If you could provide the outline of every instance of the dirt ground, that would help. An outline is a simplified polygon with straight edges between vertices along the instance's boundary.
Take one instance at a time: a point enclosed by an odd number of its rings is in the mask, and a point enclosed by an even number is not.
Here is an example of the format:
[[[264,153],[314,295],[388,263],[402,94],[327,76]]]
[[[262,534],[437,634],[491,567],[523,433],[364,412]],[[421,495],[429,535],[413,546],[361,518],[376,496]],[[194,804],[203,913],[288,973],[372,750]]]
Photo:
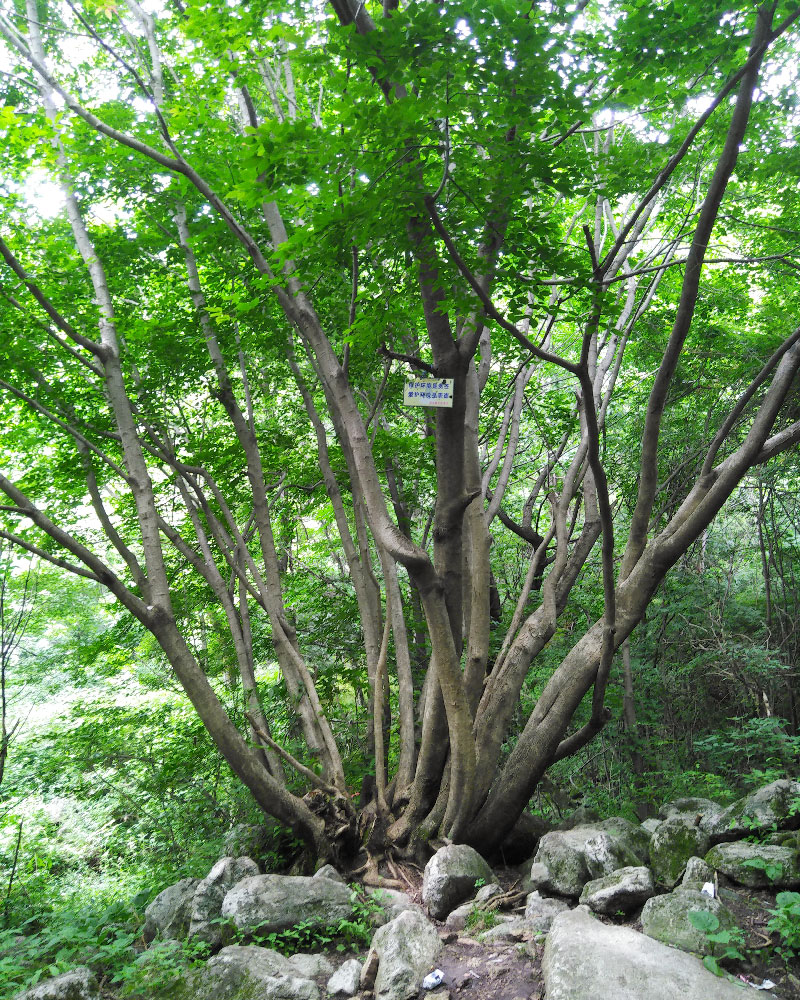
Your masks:
[[[451,1000],[544,1000],[544,984],[541,972],[541,955],[543,948],[532,943],[516,945],[486,945],[463,937],[447,944],[437,966],[445,973],[442,986],[430,992],[420,991],[420,997],[428,997],[432,1000],[445,1000],[444,994],[449,993]]]

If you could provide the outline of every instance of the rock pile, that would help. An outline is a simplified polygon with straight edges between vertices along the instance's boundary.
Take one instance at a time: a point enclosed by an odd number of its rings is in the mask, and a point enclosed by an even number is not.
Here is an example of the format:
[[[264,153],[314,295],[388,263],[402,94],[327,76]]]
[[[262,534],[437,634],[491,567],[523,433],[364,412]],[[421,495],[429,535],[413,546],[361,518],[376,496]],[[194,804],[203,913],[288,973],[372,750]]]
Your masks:
[[[689,917],[700,910],[713,914],[722,930],[734,926],[733,916],[712,887],[717,872],[746,887],[800,888],[800,864],[796,830],[800,824],[800,782],[781,779],[724,809],[707,799],[679,799],[662,807],[658,820],[637,825],[619,817],[571,823],[542,835],[534,858],[524,868],[527,897],[516,915],[493,913],[492,927],[479,935],[486,941],[529,941],[547,933],[543,965],[547,1000],[732,1000],[742,997],[741,987],[711,974],[697,957],[708,951],[707,938]],[[383,892],[384,914],[363,964],[352,958],[336,970],[324,955],[283,955],[255,944],[231,945],[224,927],[235,926],[245,940],[298,925],[323,928],[352,917],[355,895],[331,865],[311,877],[262,874],[249,856],[221,858],[203,880],[186,879],[164,890],[148,905],[143,935],[147,942],[165,944],[185,938],[206,942],[215,953],[201,969],[188,969],[173,996],[178,1000],[319,1000],[322,996],[409,1000],[418,996],[423,977],[434,968],[443,946],[440,931],[402,892]],[[503,893],[486,861],[467,845],[449,845],[436,852],[425,868],[422,895],[429,914],[452,932],[465,928],[474,912],[488,908]],[[19,994],[16,1000],[100,1000],[97,985],[89,969],[76,969]],[[642,932],[602,922],[592,915],[628,915],[641,909]],[[760,833],[762,842],[743,839]]]

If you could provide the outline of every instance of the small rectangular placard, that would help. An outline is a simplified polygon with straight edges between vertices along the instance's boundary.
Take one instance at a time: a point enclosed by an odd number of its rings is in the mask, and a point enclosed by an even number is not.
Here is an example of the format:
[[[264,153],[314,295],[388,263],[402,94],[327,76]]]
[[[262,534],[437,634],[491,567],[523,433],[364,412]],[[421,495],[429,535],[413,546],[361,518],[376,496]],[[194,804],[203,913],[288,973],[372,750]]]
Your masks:
[[[404,389],[404,404],[411,406],[453,407],[453,393],[454,379],[417,379],[406,383]]]

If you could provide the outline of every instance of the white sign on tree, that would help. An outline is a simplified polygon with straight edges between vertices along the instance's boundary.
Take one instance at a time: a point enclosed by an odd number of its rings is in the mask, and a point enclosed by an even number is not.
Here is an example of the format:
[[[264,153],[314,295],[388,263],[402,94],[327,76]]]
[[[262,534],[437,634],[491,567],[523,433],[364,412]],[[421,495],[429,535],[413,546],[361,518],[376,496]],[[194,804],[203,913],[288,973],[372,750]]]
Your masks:
[[[404,405],[413,406],[453,407],[453,393],[454,379],[417,379],[406,383],[404,389]]]

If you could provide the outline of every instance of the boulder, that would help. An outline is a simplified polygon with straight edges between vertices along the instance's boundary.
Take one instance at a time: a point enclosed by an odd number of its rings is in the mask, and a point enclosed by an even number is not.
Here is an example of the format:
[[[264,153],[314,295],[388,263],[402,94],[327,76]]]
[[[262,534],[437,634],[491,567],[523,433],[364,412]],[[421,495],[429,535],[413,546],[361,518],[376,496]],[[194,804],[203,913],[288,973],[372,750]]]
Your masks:
[[[272,950],[253,946],[230,946],[223,949],[191,977],[189,996],[194,1000],[319,1000],[319,990],[315,983],[308,979],[292,975],[288,969],[284,958]]]
[[[658,813],[659,819],[667,819],[674,816],[681,816],[705,829],[712,825],[723,811],[723,807],[709,799],[697,797],[685,797],[676,799],[661,806]]]
[[[15,994],[13,1000],[100,1000],[101,995],[96,981],[90,970],[85,967],[80,967],[71,971],[41,982],[31,988],[20,993]]]
[[[530,926],[523,918],[506,915],[501,915],[496,918],[500,921],[495,925],[479,933],[478,940],[488,944],[506,944],[518,942],[530,936]]]
[[[641,865],[647,862],[648,858],[649,835],[635,824],[621,817],[615,817],[598,824],[598,831],[587,838],[584,847],[584,854],[588,871],[592,879],[600,878],[624,867]]]
[[[332,864],[325,864],[316,871],[313,877],[318,878],[327,878],[345,884],[346,880]]]
[[[650,837],[642,828],[620,816],[589,826],[579,826],[572,829],[551,831],[542,837],[531,870],[531,880],[536,888],[562,895],[577,898],[587,882],[623,867],[638,866],[646,862]]]
[[[671,889],[678,883],[689,859],[695,856],[703,856],[708,849],[710,842],[708,834],[684,814],[674,814],[663,822],[651,837],[649,848],[649,862],[655,878],[659,884]]]
[[[357,959],[349,959],[328,980],[326,988],[327,994],[334,997],[338,995],[349,997],[354,995],[358,992],[360,984],[361,964]]]
[[[645,935],[685,951],[706,955],[713,951],[713,945],[708,942],[705,932],[697,929],[690,921],[689,914],[694,911],[703,911],[713,913],[719,919],[719,930],[729,930],[735,927],[736,923],[732,913],[720,900],[691,889],[682,889],[669,894],[651,898],[645,903],[641,916],[642,929]]]
[[[588,838],[600,832],[596,827],[581,826],[570,830],[556,830],[546,834],[541,838],[531,871],[531,882],[539,889],[565,896],[578,897],[583,887],[591,878],[586,862],[585,853],[585,843]]]
[[[546,943],[542,965],[548,1000],[711,1000],[745,1000],[742,986],[717,977],[707,970],[699,959],[671,948],[629,928],[602,924],[584,906],[561,914],[555,920]],[[760,997],[774,1000],[774,995],[764,992]]]
[[[149,942],[158,936],[164,939],[180,939],[186,936],[190,925],[193,899],[199,880],[195,878],[186,878],[165,889],[155,897],[145,910],[145,921],[143,929],[144,941]]]
[[[376,931],[363,970],[374,968],[375,958],[378,962],[374,985],[375,1000],[410,1000],[416,998],[423,978],[434,968],[443,946],[436,929],[420,911],[408,910]],[[362,973],[362,986],[365,977]]]
[[[570,908],[566,900],[549,897],[543,897],[537,890],[527,895],[524,919],[534,934],[546,934],[550,929],[552,923],[557,914]]]
[[[232,920],[240,931],[251,934],[257,931],[264,933],[283,930],[301,922],[310,922],[312,926],[326,926],[350,917],[352,912],[352,892],[347,886],[329,879],[304,876],[258,875],[243,879],[226,894],[221,907],[222,917]]]
[[[430,858],[424,870],[422,896],[431,915],[436,919],[444,919],[450,911],[459,904],[473,895],[476,883],[481,880],[488,884],[495,879],[488,864],[473,848],[463,844],[444,846]]]
[[[641,828],[651,836],[663,821],[654,817],[651,817],[644,820],[641,824]]]
[[[767,831],[774,827],[781,829],[795,829],[800,827],[800,812],[794,808],[800,799],[800,781],[785,779],[780,779],[736,801],[706,826],[713,842],[736,840],[747,834]]]
[[[258,865],[248,857],[227,857],[219,860],[212,868],[208,875],[198,883],[193,896],[188,936],[207,942],[213,948],[217,948],[223,943],[223,936],[220,924],[221,908],[224,897],[230,889],[244,878],[259,875]]]
[[[297,953],[288,957],[286,961],[291,974],[301,978],[313,979],[323,976],[328,977],[334,973],[334,967],[326,956],[321,954]]]
[[[607,914],[630,913],[656,894],[652,875],[649,868],[642,866],[622,868],[601,878],[585,883],[579,902],[587,905],[595,912]]]
[[[623,817],[612,817],[602,821],[598,826],[601,830],[611,834],[623,843],[629,852],[638,859],[639,864],[646,864],[649,856],[649,845],[651,837],[651,833],[643,828],[641,824],[633,822]]]
[[[800,861],[796,850],[790,847],[766,844],[755,844],[744,840],[730,843],[720,843],[707,852],[705,860],[715,870],[721,872],[739,884],[752,888],[763,888],[788,889],[800,886]]]
[[[681,887],[701,889],[703,885],[709,882],[713,882],[714,876],[714,870],[703,858],[697,857],[692,857],[687,860],[686,867],[681,882]]]

